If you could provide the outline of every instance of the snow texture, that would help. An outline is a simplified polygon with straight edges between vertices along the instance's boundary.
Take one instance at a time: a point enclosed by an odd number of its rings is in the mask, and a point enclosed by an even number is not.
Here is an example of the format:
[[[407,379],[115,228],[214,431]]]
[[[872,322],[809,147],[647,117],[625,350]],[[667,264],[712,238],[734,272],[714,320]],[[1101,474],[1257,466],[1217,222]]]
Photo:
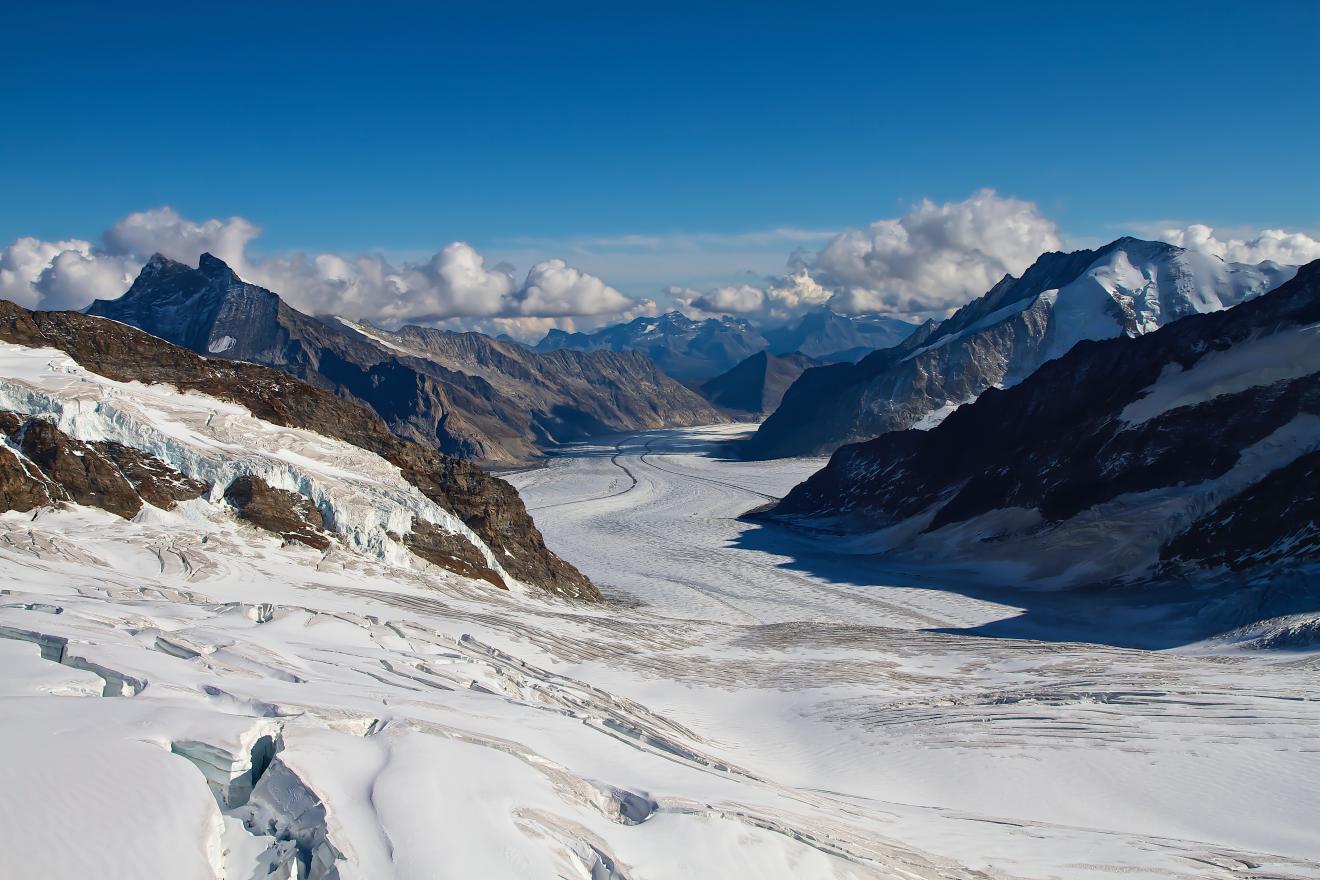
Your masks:
[[[133,521],[81,507],[0,515],[0,742],[13,759],[0,763],[0,848],[6,873],[17,877],[178,878],[759,878],[1320,878],[1320,712],[1314,655],[1241,651],[1231,645],[1162,654],[1075,643],[986,638],[941,631],[1014,617],[1017,607],[950,589],[942,582],[888,586],[865,560],[830,553],[786,532],[777,548],[740,547],[751,528],[734,517],[802,480],[820,460],[738,463],[709,455],[733,430],[652,432],[584,446],[539,468],[511,474],[551,543],[607,589],[612,605],[583,606],[497,590],[437,569],[417,567],[390,550],[384,530],[415,516],[436,517],[384,463],[326,439],[257,422],[236,407],[163,388],[113,384],[73,367],[58,353],[3,350],[3,405],[48,415],[77,437],[129,440],[202,479],[248,470],[317,500],[345,541],[324,554],[285,546],[225,514],[214,493],[169,512],[148,508]]]

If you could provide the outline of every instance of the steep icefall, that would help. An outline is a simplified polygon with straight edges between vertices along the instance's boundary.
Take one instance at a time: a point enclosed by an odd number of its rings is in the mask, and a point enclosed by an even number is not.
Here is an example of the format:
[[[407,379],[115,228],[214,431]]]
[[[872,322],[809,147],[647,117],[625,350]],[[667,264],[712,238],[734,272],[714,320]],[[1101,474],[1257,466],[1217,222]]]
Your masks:
[[[487,565],[518,590],[518,582],[505,571],[496,555],[469,527],[404,480],[396,466],[365,450],[305,430],[277,426],[257,419],[240,406],[195,393],[181,393],[168,386],[117,382],[87,371],[57,350],[24,348],[0,342],[0,409],[51,418],[63,432],[83,442],[114,441],[154,456],[185,475],[211,485],[207,502],[221,504],[225,487],[239,476],[255,475],[274,487],[305,495],[321,512],[325,524],[351,551],[401,565],[412,565],[415,558],[401,541],[417,518],[468,540],[479,550]]]

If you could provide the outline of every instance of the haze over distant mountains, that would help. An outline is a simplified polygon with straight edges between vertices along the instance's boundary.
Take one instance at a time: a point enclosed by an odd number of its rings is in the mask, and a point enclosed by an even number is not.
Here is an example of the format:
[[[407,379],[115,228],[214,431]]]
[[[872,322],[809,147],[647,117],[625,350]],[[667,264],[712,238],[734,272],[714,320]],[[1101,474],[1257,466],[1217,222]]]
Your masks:
[[[457,456],[493,464],[517,464],[537,457],[543,449],[597,434],[724,421],[724,415],[633,351],[534,353],[521,346],[475,333],[451,333],[407,326],[395,334],[329,317],[311,317],[290,307],[271,291],[242,281],[222,260],[204,253],[196,269],[156,254],[122,298],[95,301],[85,312],[129,324],[199,353],[278,367],[312,384],[368,405],[400,436]]]
[[[777,356],[797,352],[826,362],[855,360],[873,350],[897,344],[915,329],[915,325],[886,315],[842,315],[820,307],[787,324],[760,330],[747,319],[730,316],[694,320],[675,310],[657,317],[642,317],[587,333],[571,333],[553,328],[534,348],[540,352],[568,349],[584,351],[641,351],[667,374],[684,380],[703,379],[722,374],[749,356],[765,350]]]
[[[707,380],[698,387],[701,392],[712,403],[732,411],[757,416],[772,412],[780,403],[784,394],[803,372],[815,366],[819,366],[821,362],[798,352],[776,355],[761,351],[747,358],[723,374]]]
[[[750,457],[767,458],[826,453],[844,444],[923,424],[928,425],[992,387],[1016,384],[1045,362],[1063,355],[1079,341],[1144,334],[1185,316],[1218,310],[1260,295],[1292,277],[1297,269],[1269,262],[1252,265],[1227,262],[1212,255],[1163,243],[1123,238],[1096,250],[1043,254],[1020,278],[1010,275],[940,324],[929,321],[897,346],[871,353],[855,364],[836,364],[808,370],[787,392],[780,406],[741,449]]]

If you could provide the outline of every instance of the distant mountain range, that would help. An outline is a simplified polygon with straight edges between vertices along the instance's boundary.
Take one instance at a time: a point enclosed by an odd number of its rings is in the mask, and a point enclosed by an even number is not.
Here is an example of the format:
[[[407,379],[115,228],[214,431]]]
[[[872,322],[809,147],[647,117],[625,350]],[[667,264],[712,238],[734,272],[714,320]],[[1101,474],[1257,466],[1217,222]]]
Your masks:
[[[884,315],[842,315],[825,308],[817,308],[804,314],[796,323],[788,324],[764,332],[772,354],[781,355],[797,352],[825,362],[854,362],[874,350],[887,348],[900,343],[911,335],[917,328],[915,324]]]
[[[873,350],[895,345],[917,328],[912,324],[886,316],[844,316],[819,308],[791,324],[761,331],[745,319],[726,316],[696,320],[674,311],[655,317],[640,317],[623,324],[613,325],[588,333],[571,333],[553,328],[534,348],[538,353],[568,349],[583,351],[636,351],[644,354],[667,374],[686,381],[710,378],[726,372],[751,355],[764,351],[779,355],[799,352],[823,361],[854,360]]]
[[[1096,298],[1113,290],[1095,268],[1125,266],[1153,279],[1155,289],[1121,318],[1154,332],[1080,343],[1006,390],[990,389],[930,430],[895,431],[837,451],[827,467],[793,490],[769,516],[871,534],[867,548],[907,560],[974,565],[978,579],[1037,589],[1093,584],[1182,583],[1181,599],[1206,605],[1198,614],[1222,627],[1315,607],[1315,568],[1320,558],[1320,261],[1309,264],[1278,289],[1224,311],[1188,316],[1155,330],[1145,321],[1165,320],[1177,308],[1208,308],[1253,295],[1279,271],[1201,262],[1174,248],[1124,241],[1089,257],[1065,255],[1045,259],[1019,283],[1059,290],[1053,302],[1062,309],[1072,265],[1088,263],[1081,280]],[[1032,346],[1038,358],[1070,340],[1060,326]],[[1068,314],[1118,320],[1110,311],[1083,311],[1085,299]],[[1220,582],[1236,588],[1211,600],[1205,588]],[[1149,276],[1130,262],[1140,254]]]
[[[551,446],[603,433],[711,423],[726,420],[714,407],[633,351],[558,352],[538,354],[516,344],[473,333],[458,334],[413,327],[391,333],[330,317],[312,317],[291,308],[273,292],[241,280],[221,259],[203,253],[197,269],[156,255],[147,263],[127,293],[115,300],[96,300],[85,313],[121,321],[199,353],[275,367],[372,409],[400,436],[453,455],[490,464],[509,465],[529,461]]]
[[[788,391],[779,407],[741,448],[747,457],[768,458],[827,453],[841,445],[916,426],[930,426],[959,405],[972,401],[988,388],[1016,384],[1047,361],[1065,354],[1079,341],[1145,334],[1181,317],[1222,309],[1262,294],[1293,276],[1295,269],[1268,262],[1255,265],[1229,263],[1210,255],[1163,243],[1124,238],[1097,250],[1044,254],[1020,277],[1007,276],[988,292],[941,323],[927,322],[898,345],[871,353],[855,364],[835,364],[806,371]]]
[[[781,355],[775,355],[762,351],[747,358],[725,373],[704,382],[698,387],[703,396],[720,407],[736,412],[757,416],[773,411],[779,404],[785,392],[805,370],[822,363],[798,352]]]

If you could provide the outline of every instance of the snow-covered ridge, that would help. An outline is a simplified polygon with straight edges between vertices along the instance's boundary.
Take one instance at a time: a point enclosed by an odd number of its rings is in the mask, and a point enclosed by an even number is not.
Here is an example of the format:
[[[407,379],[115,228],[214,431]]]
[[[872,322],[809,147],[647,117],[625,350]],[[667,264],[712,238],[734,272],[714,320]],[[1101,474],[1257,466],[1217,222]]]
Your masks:
[[[1294,277],[1298,268],[1267,262],[1256,265],[1229,263],[1212,255],[1172,247],[1162,243],[1131,240],[1100,257],[1077,280],[1057,290],[1040,295],[1052,305],[1054,337],[1042,360],[1060,357],[1080,341],[1149,333],[1178,318],[1225,309],[1267,292]]]
[[[1320,371],[1320,324],[1288,330],[1242,343],[1224,351],[1211,351],[1186,370],[1172,363],[1163,370],[1158,380],[1145,391],[1144,396],[1125,407],[1119,418],[1131,425],[1140,424],[1176,408],[1205,402],[1221,395],[1236,393],[1250,388],[1298,378]]]
[[[181,393],[171,386],[116,382],[85,370],[61,351],[0,344],[0,409],[52,418],[63,432],[85,442],[109,440],[147,452],[189,477],[211,484],[210,501],[219,502],[227,485],[241,475],[257,476],[274,487],[303,494],[320,510],[325,524],[351,551],[399,565],[414,565],[415,556],[396,538],[408,534],[417,518],[468,540],[480,551],[488,566],[512,586],[519,583],[504,570],[495,554],[469,527],[404,480],[396,466],[368,451],[306,430],[277,426],[258,419],[242,407],[198,393]]]

